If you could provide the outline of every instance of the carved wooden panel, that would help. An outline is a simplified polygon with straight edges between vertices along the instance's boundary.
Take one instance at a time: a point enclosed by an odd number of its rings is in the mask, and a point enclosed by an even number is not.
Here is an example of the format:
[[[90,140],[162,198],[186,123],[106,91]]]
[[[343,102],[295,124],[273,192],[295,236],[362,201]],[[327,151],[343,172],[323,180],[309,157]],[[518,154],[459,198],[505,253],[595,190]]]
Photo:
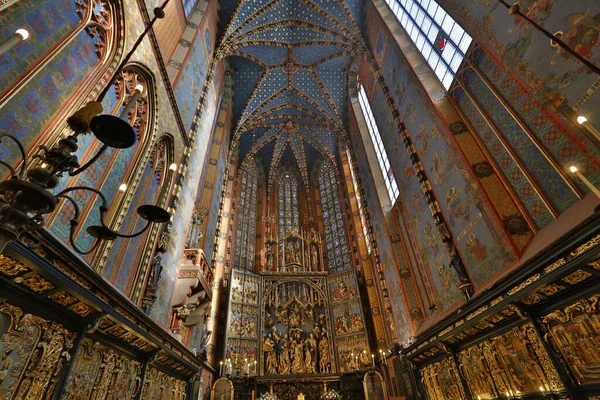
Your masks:
[[[446,358],[439,362],[428,365],[422,369],[422,380],[430,400],[461,400],[466,398],[464,390],[460,382],[458,371],[452,359]]]
[[[141,398],[145,400],[160,400],[164,399],[175,400],[185,400],[186,396],[186,382],[175,378],[165,374],[152,367],[148,367],[142,393]]]
[[[71,373],[68,378],[62,399],[115,399],[124,400],[133,399],[140,390],[140,383],[141,363],[132,360],[98,343],[86,338],[82,342],[74,359]]]
[[[0,398],[7,399],[37,400],[50,398],[53,394],[61,371],[66,357],[76,335],[68,331],[60,325],[29,314],[23,316],[22,310],[0,300]]]
[[[550,313],[542,318],[542,322],[547,333],[547,338],[556,351],[561,357],[564,363],[573,373],[579,384],[600,382],[600,312],[599,305],[600,293],[589,298],[578,301],[568,306]]]
[[[461,372],[467,383],[474,398],[480,395],[482,399],[500,397],[508,393],[512,396],[518,396],[529,393],[539,393],[541,389],[557,391],[564,387],[540,340],[531,324],[526,324],[515,328],[503,334],[484,341],[461,352],[457,356]]]

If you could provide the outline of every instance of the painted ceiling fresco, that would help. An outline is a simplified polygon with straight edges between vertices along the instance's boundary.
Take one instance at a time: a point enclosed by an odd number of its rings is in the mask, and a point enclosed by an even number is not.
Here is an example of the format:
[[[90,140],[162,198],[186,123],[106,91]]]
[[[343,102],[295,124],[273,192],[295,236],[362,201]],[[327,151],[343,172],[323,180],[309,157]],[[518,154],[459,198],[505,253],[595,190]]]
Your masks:
[[[232,0],[221,2],[220,29],[222,33],[216,55],[217,59],[229,58],[233,72],[234,92],[234,140],[238,141],[240,150],[240,162],[250,156],[260,157],[268,171],[272,171],[281,163],[297,163],[303,176],[307,176],[311,165],[316,157],[335,158],[337,144],[336,135],[346,132],[347,96],[347,70],[354,56],[365,54],[366,50],[359,31],[361,0],[351,0],[344,2],[325,0]]]

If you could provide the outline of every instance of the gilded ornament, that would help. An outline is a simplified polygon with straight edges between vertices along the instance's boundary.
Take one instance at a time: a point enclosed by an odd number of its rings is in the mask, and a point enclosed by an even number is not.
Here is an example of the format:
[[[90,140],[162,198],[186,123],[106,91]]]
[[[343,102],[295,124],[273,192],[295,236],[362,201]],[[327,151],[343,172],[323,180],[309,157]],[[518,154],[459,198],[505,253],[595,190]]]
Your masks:
[[[566,262],[565,258],[560,258],[560,259],[545,267],[544,270],[547,273],[549,273],[557,269],[566,263]]]
[[[76,302],[78,300],[77,299],[66,292],[61,290],[61,291],[56,292],[48,296],[49,299],[58,304],[66,307]]]
[[[89,306],[85,304],[81,303],[71,308],[72,311],[77,314],[83,317],[86,317],[95,311]]]
[[[542,297],[536,293],[534,293],[521,300],[524,304],[530,305],[538,303],[542,300]]]
[[[530,277],[526,280],[520,284],[514,287],[507,292],[507,294],[511,296],[517,293],[530,285],[535,282],[539,279],[541,275],[539,273]]]
[[[538,290],[547,296],[551,296],[565,289],[565,287],[560,285],[556,284],[553,283]]]
[[[562,277],[562,281],[570,284],[571,285],[575,285],[587,279],[593,275],[589,272],[581,270],[578,270],[563,278]]]
[[[37,293],[41,293],[50,290],[56,287],[41,276],[36,274],[28,278],[23,280],[21,283],[26,286],[33,291]]]
[[[7,276],[15,276],[20,274],[31,270],[23,264],[19,262],[11,257],[1,254],[0,255],[0,273],[1,273]]]
[[[500,303],[501,301],[502,303],[503,297],[501,296],[499,297],[498,297],[490,302],[490,307],[492,307]]]
[[[597,236],[580,246],[570,254],[573,256],[578,256],[584,253],[590,249],[594,247],[600,243],[600,235],[597,235]]]
[[[466,319],[467,321],[472,319],[484,312],[488,309],[488,305],[481,307],[472,313],[467,316]]]
[[[591,267],[596,270],[600,271],[600,259],[599,259],[587,264]]]

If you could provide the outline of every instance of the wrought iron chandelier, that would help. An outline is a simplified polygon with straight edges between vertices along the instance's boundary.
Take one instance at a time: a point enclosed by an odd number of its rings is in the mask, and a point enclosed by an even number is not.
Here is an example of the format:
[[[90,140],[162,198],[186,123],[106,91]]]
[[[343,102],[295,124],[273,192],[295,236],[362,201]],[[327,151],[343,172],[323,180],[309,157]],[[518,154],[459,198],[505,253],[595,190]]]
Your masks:
[[[127,234],[118,233],[110,228],[104,219],[109,207],[105,195],[95,188],[84,186],[69,187],[55,194],[50,191],[57,187],[61,177],[78,175],[92,166],[108,148],[123,149],[131,147],[136,143],[136,134],[131,125],[119,117],[111,115],[99,115],[102,111],[101,103],[107,92],[157,19],[162,19],[168,0],[161,6],[154,9],[154,16],[128,53],[115,71],[96,101],[91,102],[67,119],[67,123],[74,133],[60,140],[53,147],[40,146],[40,152],[28,158],[24,147],[16,137],[0,131],[0,140],[9,139],[19,148],[23,162],[17,170],[7,162],[0,160],[0,164],[10,170],[10,178],[0,182],[0,254],[9,242],[17,240],[26,235],[34,237],[32,247],[39,246],[41,242],[40,232],[44,226],[46,216],[54,211],[62,200],[67,200],[74,206],[74,215],[70,222],[70,231],[69,240],[74,250],[83,255],[90,254],[102,240],[114,240],[118,237],[129,238],[138,236],[145,232],[152,223],[165,223],[172,216],[163,208],[153,205],[143,205],[137,208],[138,215],[146,221],[146,225],[138,232]],[[75,230],[79,223],[79,206],[71,196],[71,192],[87,190],[99,196],[100,225],[89,226],[85,231],[96,240],[88,250],[82,250],[75,243]],[[96,154],[81,167],[76,155],[78,135],[90,132],[103,144]],[[127,115],[136,98],[129,101],[120,117]]]

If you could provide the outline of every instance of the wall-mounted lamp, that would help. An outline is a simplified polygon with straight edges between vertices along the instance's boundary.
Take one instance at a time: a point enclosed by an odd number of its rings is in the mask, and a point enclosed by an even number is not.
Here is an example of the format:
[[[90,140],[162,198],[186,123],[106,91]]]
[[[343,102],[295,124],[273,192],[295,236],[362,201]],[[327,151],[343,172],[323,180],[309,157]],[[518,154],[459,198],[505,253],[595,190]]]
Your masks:
[[[25,29],[17,29],[14,34],[0,44],[0,55],[2,55],[21,42],[29,38],[29,32]]]
[[[174,172],[177,171],[177,165],[176,163],[172,163],[169,167],[169,170],[174,171]]]

